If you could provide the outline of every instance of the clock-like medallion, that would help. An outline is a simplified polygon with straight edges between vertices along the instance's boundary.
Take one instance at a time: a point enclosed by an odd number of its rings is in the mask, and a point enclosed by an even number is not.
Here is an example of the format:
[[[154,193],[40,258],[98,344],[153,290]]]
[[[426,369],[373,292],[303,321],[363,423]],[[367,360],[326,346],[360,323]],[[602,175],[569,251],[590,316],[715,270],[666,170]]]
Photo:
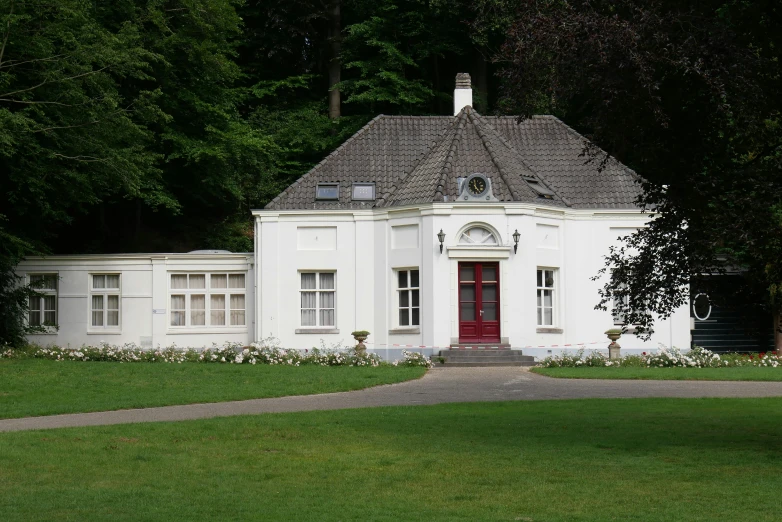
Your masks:
[[[477,196],[483,195],[487,188],[487,184],[486,179],[481,176],[474,176],[469,180],[467,188],[472,195]]]

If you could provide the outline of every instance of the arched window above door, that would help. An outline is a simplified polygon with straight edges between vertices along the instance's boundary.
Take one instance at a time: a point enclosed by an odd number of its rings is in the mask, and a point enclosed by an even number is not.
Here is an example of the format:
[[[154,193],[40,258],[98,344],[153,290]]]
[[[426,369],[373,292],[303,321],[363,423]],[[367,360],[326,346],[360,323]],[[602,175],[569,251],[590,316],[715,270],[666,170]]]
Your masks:
[[[478,226],[473,226],[463,231],[459,240],[459,245],[471,245],[494,246],[498,246],[498,241],[494,233],[484,227]]]

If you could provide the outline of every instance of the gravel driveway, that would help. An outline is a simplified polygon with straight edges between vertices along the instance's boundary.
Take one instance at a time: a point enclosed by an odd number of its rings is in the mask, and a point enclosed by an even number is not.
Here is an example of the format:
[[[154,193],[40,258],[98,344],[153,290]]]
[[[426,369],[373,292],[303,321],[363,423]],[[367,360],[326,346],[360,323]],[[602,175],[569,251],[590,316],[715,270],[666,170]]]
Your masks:
[[[426,405],[453,402],[465,402],[599,398],[637,398],[660,397],[694,398],[701,397],[782,397],[782,382],[702,381],[671,381],[556,379],[537,375],[519,367],[497,368],[438,368],[430,371],[421,379],[356,391],[315,395],[161,407],[152,408],[0,420],[0,432],[9,431],[146,422],[173,421],[251,414],[404,405]]]

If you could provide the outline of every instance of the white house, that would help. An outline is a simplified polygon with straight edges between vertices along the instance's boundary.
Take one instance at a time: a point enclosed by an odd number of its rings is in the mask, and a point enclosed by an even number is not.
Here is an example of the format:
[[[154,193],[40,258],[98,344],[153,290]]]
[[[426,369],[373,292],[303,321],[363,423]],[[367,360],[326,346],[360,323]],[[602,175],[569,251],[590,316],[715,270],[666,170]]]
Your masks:
[[[49,294],[31,306],[31,323],[53,322],[60,328],[31,338],[37,342],[77,345],[103,340],[115,344],[202,346],[229,341],[247,343],[273,335],[290,348],[352,344],[352,330],[370,330],[369,349],[395,359],[404,345],[431,354],[450,347],[510,347],[537,356],[585,347],[606,348],[605,330],[615,325],[611,313],[593,310],[601,282],[592,280],[611,244],[649,221],[633,203],[640,189],[635,173],[613,160],[601,169],[581,156],[586,140],[553,116],[535,116],[519,124],[514,117],[483,117],[472,109],[469,75],[458,75],[454,116],[378,116],[261,210],[255,210],[255,252],[248,255],[205,251],[183,254],[64,256],[25,260],[18,268],[28,278],[48,278]],[[654,337],[648,343],[626,334],[620,342],[629,352],[653,349],[660,343],[685,347],[690,344],[690,319],[686,306],[658,325]]]

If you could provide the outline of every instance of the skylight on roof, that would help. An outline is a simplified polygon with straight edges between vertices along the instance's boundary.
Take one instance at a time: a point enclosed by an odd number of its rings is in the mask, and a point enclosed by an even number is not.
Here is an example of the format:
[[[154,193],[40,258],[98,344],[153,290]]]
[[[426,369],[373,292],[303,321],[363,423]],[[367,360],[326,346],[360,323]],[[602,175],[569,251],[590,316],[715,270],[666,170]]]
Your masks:
[[[355,201],[373,201],[376,199],[375,192],[375,183],[353,183],[352,188],[352,199]]]
[[[316,200],[334,201],[339,199],[339,183],[318,183],[316,189]]]

